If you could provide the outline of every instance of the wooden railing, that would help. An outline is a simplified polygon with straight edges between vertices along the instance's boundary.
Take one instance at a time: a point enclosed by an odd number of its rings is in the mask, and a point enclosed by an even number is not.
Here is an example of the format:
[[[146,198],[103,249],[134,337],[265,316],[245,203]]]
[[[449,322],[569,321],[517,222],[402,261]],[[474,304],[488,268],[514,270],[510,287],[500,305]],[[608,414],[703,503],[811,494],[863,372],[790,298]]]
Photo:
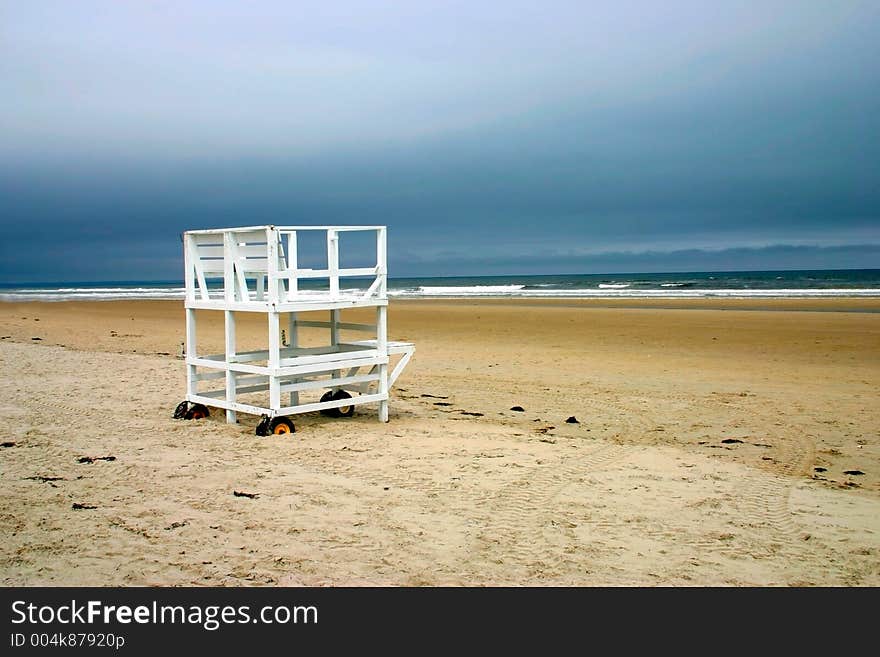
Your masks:
[[[386,228],[382,226],[304,226],[292,227],[260,226],[243,228],[190,231],[184,234],[185,250],[185,282],[188,303],[222,300],[227,303],[245,303],[254,302],[276,304],[306,301],[317,296],[330,301],[340,300],[340,277],[373,277],[366,289],[357,293],[361,299],[385,299],[387,294],[387,255]],[[340,232],[375,232],[375,266],[340,269]],[[297,234],[305,231],[326,233],[327,268],[322,270],[298,266]],[[326,290],[302,289],[299,282],[304,279],[327,279]],[[208,280],[222,280],[222,284],[209,289]]]

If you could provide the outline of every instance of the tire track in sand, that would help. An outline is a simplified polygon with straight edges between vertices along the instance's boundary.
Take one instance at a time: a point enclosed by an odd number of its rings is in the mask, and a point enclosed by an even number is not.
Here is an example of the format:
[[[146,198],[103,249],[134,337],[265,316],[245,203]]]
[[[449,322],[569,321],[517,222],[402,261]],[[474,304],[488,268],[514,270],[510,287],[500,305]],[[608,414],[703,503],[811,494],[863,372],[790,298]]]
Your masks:
[[[733,518],[742,540],[728,541],[723,537],[707,538],[688,542],[693,549],[733,558],[741,558],[747,555],[757,559],[767,559],[785,552],[786,558],[796,558],[807,549],[799,534],[803,528],[799,526],[791,510],[790,501],[792,490],[798,479],[808,472],[813,462],[815,446],[811,440],[805,436],[801,427],[792,426],[782,435],[777,435],[774,447],[775,459],[762,461],[758,467],[743,465],[741,477],[736,484],[737,513]],[[759,543],[749,537],[757,527],[766,538]]]
[[[604,401],[593,404],[592,418],[607,418],[618,430],[613,439],[600,439],[589,450],[570,453],[539,462],[499,489],[496,493],[483,496],[478,500],[479,515],[479,528],[462,568],[474,570],[484,576],[501,566],[504,570],[503,580],[520,582],[536,580],[582,582],[584,574],[584,555],[574,530],[584,522],[583,518],[571,516],[555,501],[567,487],[581,483],[592,474],[620,461],[630,454],[634,444],[644,440],[650,425],[642,415],[619,403]],[[602,576],[603,583],[627,583],[619,575],[605,572]]]

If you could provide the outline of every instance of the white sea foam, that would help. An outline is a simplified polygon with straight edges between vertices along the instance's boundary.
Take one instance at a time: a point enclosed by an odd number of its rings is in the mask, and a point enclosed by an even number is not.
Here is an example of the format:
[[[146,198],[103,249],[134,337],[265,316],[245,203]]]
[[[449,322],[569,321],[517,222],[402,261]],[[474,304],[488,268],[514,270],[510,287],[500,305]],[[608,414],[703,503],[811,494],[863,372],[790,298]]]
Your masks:
[[[630,287],[630,284],[626,283],[621,283],[605,284],[601,283],[597,286],[601,289],[625,289]]]
[[[750,289],[704,289],[694,288],[626,289],[617,288],[609,289],[586,288],[576,289],[521,289],[499,292],[475,291],[475,287],[450,287],[442,288],[444,292],[437,292],[438,288],[433,288],[433,293],[427,294],[418,289],[389,289],[388,296],[403,298],[445,297],[450,298],[467,298],[481,296],[528,298],[629,298],[633,299],[648,298],[675,299],[698,298],[776,298],[847,297],[880,297],[880,288],[856,289],[768,289],[764,290]]]
[[[8,290],[0,293],[0,301],[63,301],[74,300],[91,301],[149,299],[183,299],[185,295],[185,289],[181,287],[91,287],[85,288],[61,287],[59,288],[27,288]]]
[[[477,286],[421,286],[416,289],[415,294],[419,296],[447,296],[452,295],[456,296],[461,295],[469,296],[492,295],[508,295],[522,291],[526,285],[491,285],[481,286]]]
[[[600,287],[558,289],[525,285],[425,286],[405,288],[393,288],[393,280],[387,296],[395,298],[460,298],[483,297],[550,298],[660,298],[673,299],[696,298],[789,298],[880,297],[880,288],[839,288],[751,289],[738,288],[726,289],[704,289],[693,287],[673,287],[684,284],[663,284],[660,289],[629,288],[623,284],[600,284]],[[183,300],[184,287],[109,287],[75,287],[6,289],[0,292],[0,301],[100,301],[150,299],[157,300]],[[362,294],[363,290],[352,288],[342,290],[342,294]],[[220,290],[211,290],[211,298],[218,298],[222,294]],[[309,294],[310,290],[305,289],[302,294]],[[317,289],[314,294],[322,294]]]

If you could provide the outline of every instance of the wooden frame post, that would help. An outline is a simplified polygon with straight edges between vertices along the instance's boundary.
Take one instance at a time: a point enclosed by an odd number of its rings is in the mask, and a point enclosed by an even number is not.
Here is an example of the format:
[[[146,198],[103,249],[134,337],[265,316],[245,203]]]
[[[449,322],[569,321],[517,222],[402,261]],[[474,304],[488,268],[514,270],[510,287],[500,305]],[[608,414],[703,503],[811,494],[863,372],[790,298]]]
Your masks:
[[[332,309],[330,312],[330,325],[329,329],[330,333],[330,346],[334,349],[338,348],[339,343],[340,331],[339,327],[341,311],[338,309]],[[339,371],[334,371],[331,375],[332,380],[338,379],[340,375]]]
[[[197,335],[196,310],[192,308],[186,308],[186,334],[185,355],[187,363],[187,395],[196,395],[198,392],[198,385],[196,365],[190,364],[190,360],[197,358]]]
[[[287,301],[294,301],[298,292],[298,278],[296,272],[298,265],[298,245],[296,232],[295,231],[288,234],[287,256],[287,268],[290,273],[288,277],[288,288]]]
[[[186,388],[188,396],[197,394],[198,390],[196,374],[196,366],[189,363],[190,357],[195,358],[197,354],[196,349],[196,324],[195,309],[189,306],[196,301],[195,290],[196,285],[194,271],[195,263],[193,262],[194,240],[192,236],[184,233],[183,238],[184,243],[185,293],[186,304],[185,312],[186,330],[184,352],[186,363]]]
[[[338,233],[335,229],[327,228],[327,256],[330,297],[332,301],[339,298],[339,238]]]
[[[223,235],[224,251],[223,265],[224,269],[224,301],[228,304],[234,303],[236,299],[235,290],[235,282],[233,236],[226,231]],[[234,311],[226,309],[224,313],[225,339],[225,361],[228,365],[234,361],[236,353],[236,320]],[[225,374],[226,398],[227,403],[236,404],[236,373],[227,367]],[[233,424],[237,422],[236,411],[230,408],[226,408],[226,423]]]
[[[280,317],[277,308],[279,303],[278,292],[278,232],[273,225],[266,228],[267,260],[266,264],[268,284],[268,319],[269,323],[268,332],[268,356],[270,405],[273,414],[281,408],[280,384],[277,371],[280,367],[280,350],[281,346],[279,321]]]
[[[387,243],[386,228],[382,227],[377,230],[377,274],[380,281],[378,292],[378,297],[383,300],[387,300]],[[379,365],[379,394],[384,397],[379,403],[379,420],[384,423],[389,421],[389,403],[388,366],[386,362]],[[377,349],[379,357],[387,360],[388,355],[387,340],[387,305],[379,305],[377,309]]]
[[[269,380],[269,408],[274,412],[281,408],[280,383],[277,376],[277,371],[280,367],[280,346],[279,323],[279,313],[272,311],[267,313],[268,317],[268,358]]]
[[[385,360],[378,365],[379,383],[378,392],[382,397],[379,403],[379,420],[382,422],[388,422],[389,418],[389,407],[388,394],[389,390],[388,381],[388,368],[387,359],[388,355],[387,342],[387,306],[377,306],[377,356]]]
[[[236,321],[234,311],[228,310],[224,312],[225,334],[225,359],[227,364],[234,362],[236,352]],[[232,369],[227,369],[225,374],[226,394],[226,401],[231,404],[236,404],[236,374]],[[237,421],[236,410],[226,409],[226,422],[234,425]]]
[[[298,336],[297,313],[292,312],[288,314],[288,332],[289,348],[293,350],[292,353],[295,354],[298,347]],[[289,402],[290,406],[299,406],[299,391],[291,391],[289,394]],[[295,384],[299,379],[294,379]]]

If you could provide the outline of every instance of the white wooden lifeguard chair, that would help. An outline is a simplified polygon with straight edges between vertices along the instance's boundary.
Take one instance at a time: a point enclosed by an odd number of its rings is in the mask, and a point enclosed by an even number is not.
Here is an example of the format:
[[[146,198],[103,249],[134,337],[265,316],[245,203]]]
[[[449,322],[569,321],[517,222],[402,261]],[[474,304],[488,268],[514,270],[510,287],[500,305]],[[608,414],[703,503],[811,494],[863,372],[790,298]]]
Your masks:
[[[187,394],[174,413],[175,418],[196,419],[209,415],[208,406],[225,409],[227,422],[236,423],[238,412],[261,415],[257,435],[292,433],[296,429],[289,415],[318,411],[333,418],[351,416],[356,405],[377,403],[379,421],[389,421],[389,391],[413,355],[414,344],[387,340],[387,263],[386,226],[266,226],[189,231],[184,233]],[[340,269],[340,234],[366,231],[375,233],[375,266]],[[196,336],[198,310],[222,310],[225,314],[225,353],[212,355],[199,354]],[[268,349],[242,352],[236,351],[236,316],[237,312],[264,313],[267,317]],[[297,234],[325,235],[327,269],[309,269],[298,266]],[[326,346],[300,347],[298,341],[298,328],[328,328]],[[343,309],[368,307],[376,309],[376,324],[345,323],[340,320]],[[340,290],[340,277],[366,277],[366,288]],[[297,314],[310,311],[329,311],[329,321],[302,321]],[[368,332],[372,339],[345,342],[340,339],[340,331]],[[281,321],[286,314],[287,340],[283,345]],[[304,279],[317,279],[316,283],[301,290],[299,282]],[[304,397],[325,390],[324,394],[311,402]],[[282,393],[289,393],[287,405],[282,403]],[[392,355],[397,363],[389,370]]]

